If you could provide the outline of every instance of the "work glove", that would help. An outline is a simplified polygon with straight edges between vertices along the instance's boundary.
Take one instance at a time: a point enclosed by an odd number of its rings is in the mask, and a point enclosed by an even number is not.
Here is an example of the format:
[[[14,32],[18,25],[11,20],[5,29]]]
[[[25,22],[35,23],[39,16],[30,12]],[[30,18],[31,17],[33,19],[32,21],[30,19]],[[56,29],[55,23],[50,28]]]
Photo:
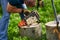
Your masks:
[[[27,16],[32,12],[29,10],[24,10],[24,14]]]

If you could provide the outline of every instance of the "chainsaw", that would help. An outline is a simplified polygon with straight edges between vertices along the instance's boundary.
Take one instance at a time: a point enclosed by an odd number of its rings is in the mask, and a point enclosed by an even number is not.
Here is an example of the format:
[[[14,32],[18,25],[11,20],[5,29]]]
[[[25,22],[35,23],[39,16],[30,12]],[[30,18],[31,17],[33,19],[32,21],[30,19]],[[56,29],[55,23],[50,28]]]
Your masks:
[[[25,16],[24,19],[25,20],[28,27],[29,25],[35,24],[35,23],[39,24],[40,23],[40,19],[39,18],[41,17],[39,15],[38,12],[34,10],[31,11],[30,13],[29,12],[25,12],[24,15]],[[39,4],[40,6],[42,5],[43,6],[43,1],[42,0],[37,0],[37,7],[36,6],[37,10],[38,10],[39,7]],[[41,5],[40,5],[41,4]]]
[[[33,10],[33,11],[30,12],[32,13],[23,13],[25,14],[25,18],[24,18],[27,24],[28,25],[32,25],[34,23],[40,23],[40,18],[39,20],[40,17],[38,13],[38,12]],[[27,14],[28,14],[28,15],[27,16]]]
[[[29,27],[31,25],[36,25],[40,23],[40,18],[39,20],[40,17],[37,11],[33,11],[29,12],[25,12],[24,15],[25,16],[24,19],[26,23],[26,25],[22,25],[22,26],[20,25],[25,23],[23,22],[20,24],[19,22],[18,26],[19,28],[23,26],[28,26]]]

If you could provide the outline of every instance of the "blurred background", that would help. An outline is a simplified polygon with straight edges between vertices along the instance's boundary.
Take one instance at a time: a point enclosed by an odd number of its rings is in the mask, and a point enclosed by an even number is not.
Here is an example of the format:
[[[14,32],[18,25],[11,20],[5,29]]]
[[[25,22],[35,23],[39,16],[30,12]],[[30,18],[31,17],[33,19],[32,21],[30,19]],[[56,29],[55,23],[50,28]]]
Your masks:
[[[45,23],[49,22],[50,21],[55,20],[54,15],[53,8],[52,10],[51,0],[43,0],[44,2],[44,7],[40,8],[39,9],[38,11],[40,16],[40,20],[42,25],[41,28],[42,26],[42,40],[46,40],[46,30]],[[19,14],[11,14],[10,17],[8,30],[8,40],[33,40],[26,37],[23,37],[23,39],[20,35],[19,37],[19,33],[18,22],[20,22],[20,18]],[[55,5],[57,10],[57,13],[60,14],[60,0],[54,0]],[[0,20],[2,16],[2,10],[0,5]],[[36,11],[36,8],[34,6],[33,8],[29,8],[28,6],[29,11],[30,9],[31,11],[34,7],[35,9]]]

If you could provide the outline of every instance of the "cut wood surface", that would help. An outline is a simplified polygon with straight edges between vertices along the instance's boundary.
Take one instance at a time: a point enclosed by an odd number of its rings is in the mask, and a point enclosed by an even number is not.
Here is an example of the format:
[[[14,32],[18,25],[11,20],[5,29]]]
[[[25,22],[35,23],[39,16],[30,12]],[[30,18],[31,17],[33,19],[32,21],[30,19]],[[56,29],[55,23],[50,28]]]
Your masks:
[[[42,29],[41,24],[34,23],[36,24],[33,24],[29,26],[24,26],[20,28],[20,34],[22,37],[26,36],[35,40],[40,40],[41,36],[41,33]]]
[[[53,21],[46,23],[46,34],[47,40],[60,40],[60,32],[58,31],[56,21]],[[60,29],[60,22],[58,26],[59,26]]]

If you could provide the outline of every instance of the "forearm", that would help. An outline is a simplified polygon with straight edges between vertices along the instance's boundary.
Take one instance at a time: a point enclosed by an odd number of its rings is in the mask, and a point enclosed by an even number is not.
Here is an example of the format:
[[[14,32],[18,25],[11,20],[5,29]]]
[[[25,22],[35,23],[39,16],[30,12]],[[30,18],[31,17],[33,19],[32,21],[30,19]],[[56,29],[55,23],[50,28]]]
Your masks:
[[[17,7],[10,5],[8,2],[7,9],[8,12],[18,13],[22,12],[22,9],[20,8],[15,8]]]

